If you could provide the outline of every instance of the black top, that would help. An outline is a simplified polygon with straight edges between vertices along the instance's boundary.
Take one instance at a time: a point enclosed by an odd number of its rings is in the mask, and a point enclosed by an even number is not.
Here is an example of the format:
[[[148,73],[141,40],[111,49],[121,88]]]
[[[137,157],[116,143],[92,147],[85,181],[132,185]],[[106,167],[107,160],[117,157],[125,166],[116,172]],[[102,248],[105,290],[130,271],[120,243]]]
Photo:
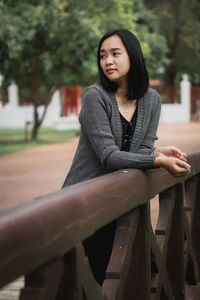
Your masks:
[[[133,134],[136,126],[137,114],[137,106],[136,109],[130,122],[125,119],[121,113],[120,114],[121,121],[122,127],[122,138],[121,151],[124,151],[129,152],[130,148],[130,145]]]

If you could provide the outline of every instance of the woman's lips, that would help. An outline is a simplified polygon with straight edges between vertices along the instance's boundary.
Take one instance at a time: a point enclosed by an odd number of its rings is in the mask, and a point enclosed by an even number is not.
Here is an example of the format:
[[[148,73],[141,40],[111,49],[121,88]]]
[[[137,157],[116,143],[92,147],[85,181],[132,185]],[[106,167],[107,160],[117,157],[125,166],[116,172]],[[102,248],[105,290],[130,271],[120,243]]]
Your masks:
[[[115,69],[108,69],[105,71],[109,74],[111,74],[115,72],[117,70]]]

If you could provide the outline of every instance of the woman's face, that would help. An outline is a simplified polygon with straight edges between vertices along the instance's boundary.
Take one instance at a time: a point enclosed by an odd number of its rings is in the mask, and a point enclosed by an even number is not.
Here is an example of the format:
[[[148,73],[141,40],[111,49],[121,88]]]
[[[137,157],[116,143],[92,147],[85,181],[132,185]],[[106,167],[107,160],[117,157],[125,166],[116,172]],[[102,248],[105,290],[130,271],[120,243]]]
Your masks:
[[[104,41],[101,46],[100,51],[100,64],[103,71],[106,77],[111,81],[116,83],[121,84],[122,82],[127,80],[127,75],[129,71],[130,67],[130,60],[126,49],[121,39],[118,35],[114,35],[104,40]]]

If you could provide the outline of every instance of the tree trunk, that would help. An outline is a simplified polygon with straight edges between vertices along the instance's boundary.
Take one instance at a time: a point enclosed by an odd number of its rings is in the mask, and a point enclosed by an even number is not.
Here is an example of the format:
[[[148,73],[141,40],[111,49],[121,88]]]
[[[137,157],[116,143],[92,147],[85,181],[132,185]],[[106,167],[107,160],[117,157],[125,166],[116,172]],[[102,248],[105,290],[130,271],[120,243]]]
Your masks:
[[[38,130],[40,126],[39,118],[37,108],[38,110],[38,106],[37,106],[34,101],[34,122],[31,135],[31,139],[33,140],[37,140],[38,138]]]
[[[39,107],[38,102],[34,99],[33,103],[34,105],[34,122],[32,130],[32,132],[31,136],[32,140],[37,140],[38,138],[38,132],[39,128],[41,125],[46,115],[47,109],[52,97],[54,92],[56,91],[56,87],[52,87],[49,92],[46,96],[46,100],[44,102],[44,109],[41,117],[39,120],[38,107]]]
[[[176,76],[177,72],[176,65],[175,67],[174,63],[173,63],[169,65],[166,69],[164,76],[164,80],[166,85],[170,86],[174,86],[175,84]]]
[[[32,141],[36,141],[38,138],[38,130],[40,126],[35,124],[34,125],[32,129],[31,137]]]
[[[181,38],[182,28],[185,20],[183,18],[182,14],[183,0],[170,1],[158,0],[157,1],[157,5],[159,6],[159,10],[161,13],[161,21],[160,26],[162,26],[163,18],[166,15],[172,13],[176,22],[173,27],[173,24],[170,25],[171,31],[169,29],[169,31],[165,29],[164,34],[166,38],[169,50],[167,57],[168,57],[171,62],[166,68],[164,76],[165,84],[168,85],[174,86],[175,84],[177,73],[177,61],[178,49],[180,44]],[[162,12],[164,11],[165,13]]]

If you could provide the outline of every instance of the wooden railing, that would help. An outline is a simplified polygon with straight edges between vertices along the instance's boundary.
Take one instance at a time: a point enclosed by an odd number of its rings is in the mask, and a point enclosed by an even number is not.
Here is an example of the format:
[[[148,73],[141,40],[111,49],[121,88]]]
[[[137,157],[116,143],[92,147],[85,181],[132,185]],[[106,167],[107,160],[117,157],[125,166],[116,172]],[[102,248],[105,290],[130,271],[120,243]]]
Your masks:
[[[41,197],[1,212],[0,217],[0,287],[25,274],[25,285],[20,294],[20,300],[117,300],[178,299],[200,299],[200,152],[189,155],[189,162],[192,166],[192,173],[186,178],[174,178],[162,169],[151,170],[144,172],[132,169],[122,170],[79,184],[64,189],[58,192]],[[92,275],[87,258],[84,254],[82,241],[100,228],[116,218],[117,225],[113,249],[103,286],[98,285]],[[157,225],[154,233],[151,225],[150,210],[150,200],[159,193],[159,213]]]

